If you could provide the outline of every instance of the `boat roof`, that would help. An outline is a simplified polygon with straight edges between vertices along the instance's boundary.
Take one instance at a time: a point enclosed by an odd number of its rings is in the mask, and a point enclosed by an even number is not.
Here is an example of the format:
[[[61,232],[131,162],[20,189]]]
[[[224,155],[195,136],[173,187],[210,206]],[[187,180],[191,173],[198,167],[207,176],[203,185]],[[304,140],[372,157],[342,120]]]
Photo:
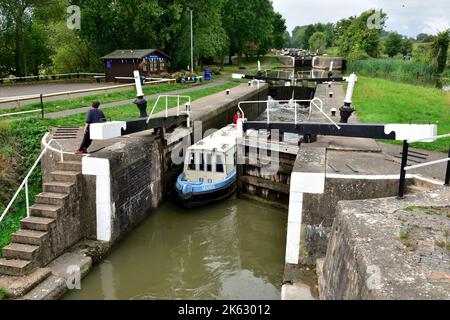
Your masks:
[[[205,138],[188,148],[189,151],[201,150],[210,151],[215,150],[221,152],[227,152],[235,146],[237,137],[239,136],[239,132],[235,124],[231,124],[219,130]]]

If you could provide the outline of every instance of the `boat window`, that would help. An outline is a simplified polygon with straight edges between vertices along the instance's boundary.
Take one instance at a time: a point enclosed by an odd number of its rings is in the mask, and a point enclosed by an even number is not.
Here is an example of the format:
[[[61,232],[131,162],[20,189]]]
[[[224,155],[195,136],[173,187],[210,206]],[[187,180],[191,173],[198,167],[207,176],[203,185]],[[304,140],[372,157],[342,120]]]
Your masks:
[[[199,154],[200,158],[200,162],[199,169],[200,171],[204,171],[204,154],[202,153]]]
[[[212,170],[212,158],[211,154],[206,154],[206,170],[207,172],[211,172]]]
[[[224,171],[224,167],[223,163],[222,158],[221,156],[216,156],[216,172],[223,173]]]
[[[192,153],[190,153],[189,164],[188,166],[189,170],[195,170],[195,155],[192,151]]]

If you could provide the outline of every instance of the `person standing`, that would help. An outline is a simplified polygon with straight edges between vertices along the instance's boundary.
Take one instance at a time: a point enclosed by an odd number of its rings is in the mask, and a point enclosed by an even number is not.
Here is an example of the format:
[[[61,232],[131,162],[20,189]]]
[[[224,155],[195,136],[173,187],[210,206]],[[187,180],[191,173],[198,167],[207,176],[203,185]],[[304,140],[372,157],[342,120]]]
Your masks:
[[[91,109],[87,112],[86,118],[86,122],[84,130],[84,136],[81,144],[79,149],[74,154],[88,154],[87,150],[93,141],[90,137],[90,125],[94,123],[100,123],[106,121],[106,118],[102,110],[99,109],[100,105],[100,101],[93,101]]]
[[[236,111],[238,112],[234,115],[233,120],[233,124],[237,124],[238,120],[239,119],[243,118],[243,116],[241,112],[240,111]]]

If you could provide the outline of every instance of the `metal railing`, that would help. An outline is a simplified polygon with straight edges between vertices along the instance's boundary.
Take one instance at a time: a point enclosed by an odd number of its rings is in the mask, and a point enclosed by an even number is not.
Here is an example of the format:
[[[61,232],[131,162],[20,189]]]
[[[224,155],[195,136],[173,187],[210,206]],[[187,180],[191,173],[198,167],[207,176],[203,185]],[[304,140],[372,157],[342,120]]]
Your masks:
[[[398,198],[403,198],[405,193],[406,173],[408,171],[447,162],[447,166],[446,171],[444,183],[445,186],[450,186],[450,148],[449,146],[448,157],[441,159],[415,165],[408,166],[409,144],[419,142],[431,142],[440,139],[450,137],[450,134],[446,134],[442,135],[434,136],[421,139],[413,140],[403,140],[402,156],[400,174],[399,189],[398,194]]]
[[[64,78],[72,79],[73,78],[79,79],[81,76],[86,79],[86,76],[91,76],[95,78],[98,77],[104,77],[106,75],[103,73],[93,73],[80,72],[76,73],[68,73],[58,74],[48,75],[28,76],[14,77],[0,78],[0,83],[9,82],[21,82],[34,79],[37,81],[44,80],[54,80]]]
[[[21,191],[24,190],[25,194],[25,198],[26,206],[27,217],[31,216],[30,215],[29,193],[28,184],[30,177],[36,168],[40,161],[44,155],[49,149],[57,152],[61,155],[61,162],[64,162],[64,154],[73,154],[68,152],[64,152],[60,144],[56,140],[52,139],[46,143],[46,140],[49,134],[48,133],[43,137],[42,142],[45,147],[41,152],[39,156],[27,174],[7,206],[0,217],[0,224],[14,203]],[[55,142],[59,149],[59,151],[50,145]]]
[[[17,107],[20,108],[21,106],[19,102],[39,99],[40,103],[40,108],[31,110],[24,111],[20,111],[11,113],[0,114],[0,118],[2,117],[11,116],[29,113],[34,113],[41,112],[41,117],[44,118],[44,98],[54,97],[67,95],[69,100],[72,99],[71,95],[83,93],[95,92],[104,91],[106,95],[109,90],[119,89],[120,88],[133,87],[135,86],[134,82],[129,84],[124,84],[111,86],[77,90],[60,92],[44,94],[39,94],[23,96],[0,98],[0,104],[15,102],[17,103]],[[166,79],[155,81],[145,83],[149,85],[165,83],[169,83],[176,80],[172,79]]]
[[[308,115],[305,120],[309,120],[311,116],[313,107],[314,107],[320,112],[335,126],[340,130],[342,128],[338,124],[329,117],[323,110],[323,102],[320,98],[315,98],[311,100],[297,100],[293,99],[287,100],[277,100],[255,101],[245,101],[239,102],[238,107],[239,110],[245,118],[245,114],[241,106],[244,104],[255,104],[266,103],[266,115],[267,119],[266,119],[268,126],[270,123],[270,102],[283,103],[287,103],[289,107],[294,108],[294,122],[296,126],[298,122],[298,106],[302,103],[309,103],[309,110]]]
[[[166,119],[168,117],[169,101],[170,98],[176,98],[177,104],[176,109],[177,107],[177,116],[178,116],[182,113],[187,114],[189,117],[190,113],[191,98],[190,96],[174,95],[159,95],[157,99],[154,104],[149,116],[148,115],[147,123],[149,122],[161,98],[165,98],[165,115]],[[186,110],[180,112],[180,101],[183,99],[188,102],[185,102]],[[189,125],[189,120],[188,123]]]

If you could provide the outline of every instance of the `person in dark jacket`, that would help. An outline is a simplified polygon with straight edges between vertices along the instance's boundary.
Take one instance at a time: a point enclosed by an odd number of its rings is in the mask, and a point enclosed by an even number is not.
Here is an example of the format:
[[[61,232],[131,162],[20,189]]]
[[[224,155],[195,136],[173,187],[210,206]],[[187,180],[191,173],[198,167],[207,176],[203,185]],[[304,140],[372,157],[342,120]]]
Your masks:
[[[94,123],[100,123],[106,121],[106,118],[102,110],[99,109],[100,105],[100,101],[94,101],[92,104],[92,108],[87,112],[86,119],[85,131],[83,139],[79,149],[74,153],[77,154],[88,154],[87,150],[91,144],[92,143],[92,139],[90,137],[90,125]]]

